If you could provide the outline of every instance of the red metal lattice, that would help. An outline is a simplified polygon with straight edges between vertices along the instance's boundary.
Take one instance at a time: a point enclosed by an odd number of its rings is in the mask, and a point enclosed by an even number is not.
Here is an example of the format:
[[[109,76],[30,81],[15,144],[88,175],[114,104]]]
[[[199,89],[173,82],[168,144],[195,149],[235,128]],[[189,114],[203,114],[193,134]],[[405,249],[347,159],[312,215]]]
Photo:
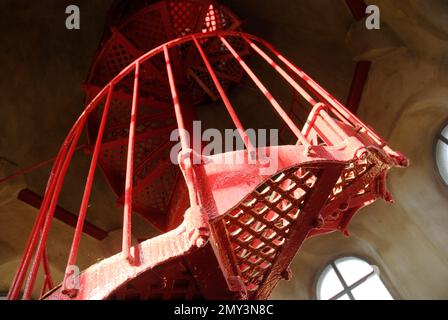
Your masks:
[[[289,277],[288,267],[302,244],[309,237],[338,230],[346,232],[348,223],[358,210],[379,198],[391,199],[384,185],[389,168],[407,166],[407,158],[390,148],[387,143],[308,76],[266,42],[254,36],[234,31],[206,32],[202,30],[168,42],[142,55],[122,70],[100,90],[89,82],[87,98],[90,102],[68,135],[56,159],[41,207],[9,294],[9,299],[17,299],[27,274],[24,299],[31,298],[40,264],[46,262],[46,244],[64,178],[84,127],[88,128],[92,157],[63,283],[44,295],[44,299],[234,299],[266,299],[280,280]],[[72,268],[76,263],[96,167],[101,166],[123,206],[123,235],[122,252],[94,264],[79,275],[79,286],[71,286]],[[213,95],[222,101],[245,145],[245,149],[223,154],[235,160],[229,164],[220,162],[221,154],[200,157],[201,163],[193,163],[194,154],[185,133],[191,126],[191,95],[187,70],[178,69],[181,56],[191,70],[203,72],[194,80],[202,84],[203,94]],[[256,148],[249,139],[227,94],[224,74],[236,76],[236,65],[247,75],[297,139],[295,144]],[[298,126],[244,60],[249,48],[275,70],[307,103],[309,114],[303,129]],[[131,240],[133,210],[137,211],[162,230],[172,230],[134,246]],[[174,127],[181,130],[179,168],[169,161],[169,134]],[[117,56],[107,56],[109,77],[129,53],[120,51]],[[154,59],[163,55],[165,69],[161,74],[149,76],[155,65]],[[182,12],[195,7],[172,0],[171,10]],[[274,172],[266,173],[260,154],[269,155],[269,164],[276,164]],[[178,33],[182,31],[187,18],[174,13]],[[173,100],[158,98],[152,86],[158,82],[160,91]],[[202,14],[211,21],[212,14],[208,4]],[[101,53],[93,69],[104,65]],[[121,37],[121,32],[113,32],[112,40]],[[123,41],[124,48],[130,44]]]
[[[230,237],[231,247],[234,251],[241,276],[249,292],[256,291],[271,269],[277,255],[288,239],[288,234],[293,227],[307,199],[307,195],[313,192],[313,188],[319,176],[319,169],[301,167],[290,169],[269,179],[243,200],[236,209],[228,214],[224,219],[227,231]]]

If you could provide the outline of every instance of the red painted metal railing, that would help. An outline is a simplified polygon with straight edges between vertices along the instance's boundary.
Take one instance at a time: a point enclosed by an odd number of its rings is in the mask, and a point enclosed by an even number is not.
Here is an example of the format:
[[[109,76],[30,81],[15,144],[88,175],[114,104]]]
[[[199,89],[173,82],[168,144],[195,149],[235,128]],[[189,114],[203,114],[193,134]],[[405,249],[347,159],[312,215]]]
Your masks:
[[[346,231],[347,225],[354,213],[379,197],[391,199],[384,186],[387,171],[394,166],[407,166],[406,158],[389,147],[386,142],[305,73],[263,40],[249,34],[232,31],[220,31],[188,35],[168,42],[144,54],[126,67],[104,87],[88,105],[69,133],[55,160],[42,204],[8,297],[16,300],[25,283],[24,299],[31,299],[40,264],[48,271],[46,245],[52,221],[65,176],[80,137],[92,112],[103,108],[70,252],[63,284],[45,295],[49,299],[103,299],[121,296],[123,288],[133,286],[141,293],[138,281],[152,284],[146,299],[156,292],[163,298],[175,298],[176,289],[183,288],[184,297],[223,298],[267,298],[275,285],[285,274],[291,260],[303,241],[308,237],[337,230]],[[259,173],[260,163],[240,166],[216,164],[213,156],[203,156],[200,164],[193,163],[193,153],[187,133],[189,126],[185,118],[185,111],[181,103],[171,50],[188,44],[194,46],[212,81],[247,149],[235,153],[239,158],[257,151],[251,142],[204,48],[211,44],[219,46],[233,57],[297,138],[297,146],[267,147],[269,152],[278,152],[279,168],[274,174],[264,175]],[[165,64],[168,85],[181,142],[180,165],[188,191],[189,207],[180,226],[166,234],[133,246],[131,242],[131,234],[135,173],[134,166],[138,108],[142,86],[142,70],[161,55]],[[132,102],[130,115],[125,174],[122,253],[91,267],[82,274],[80,289],[66,286],[76,263],[95,173],[104,144],[104,136],[113,97],[120,89],[121,82],[133,76]],[[305,125],[301,130],[234,47],[236,39],[249,47],[279,74],[309,105],[309,116]],[[166,277],[162,286],[157,288],[160,279],[146,278],[157,270]],[[52,287],[52,281],[47,272],[43,291]],[[178,284],[187,281],[185,288]],[[204,271],[204,262],[210,270]],[[165,282],[172,281],[172,288]]]

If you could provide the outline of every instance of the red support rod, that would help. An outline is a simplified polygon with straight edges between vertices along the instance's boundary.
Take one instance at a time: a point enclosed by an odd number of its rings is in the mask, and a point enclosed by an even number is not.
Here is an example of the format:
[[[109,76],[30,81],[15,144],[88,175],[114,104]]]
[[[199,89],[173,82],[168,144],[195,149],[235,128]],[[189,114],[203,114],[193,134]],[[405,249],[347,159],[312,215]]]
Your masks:
[[[342,121],[356,127],[361,128],[376,145],[394,158],[397,164],[401,166],[405,166],[409,165],[408,161],[402,154],[391,149],[382,138],[348,110],[345,106],[340,103],[337,99],[332,96],[302,70],[296,66],[276,50],[272,45],[265,41],[256,37],[246,34],[244,34],[246,36],[261,43],[266,47],[293,72],[303,80],[307,87],[318,95],[327,103],[333,113]],[[240,37],[244,33],[238,33],[222,32],[219,34],[240,35]]]
[[[49,206],[50,196],[54,190],[57,175],[62,165],[62,159],[65,158],[67,151],[67,144],[64,144],[59,153],[53,166],[46,189],[45,195],[28,240],[23,256],[16,274],[14,278],[8,294],[8,300],[17,300],[23,284],[24,279],[28,270],[32,255],[35,249],[36,244],[38,240],[38,236],[45,218],[45,214]]]
[[[303,98],[313,106],[316,105],[317,101],[295,81],[292,77],[273,60],[262,50],[253,42],[244,35],[242,37],[253,49],[287,81]]]
[[[45,292],[46,288],[48,288],[48,290],[52,290],[54,286],[53,281],[51,276],[51,272],[49,263],[48,258],[48,252],[47,248],[45,248],[43,256],[43,260],[42,260],[44,272],[44,281],[41,292],[40,296],[42,296]]]
[[[54,213],[65,177],[67,171],[84,126],[87,117],[82,117],[74,131],[75,134],[72,140],[67,154],[63,162],[61,170],[58,170],[54,191],[45,193],[51,195],[51,200],[49,208],[46,215],[39,242],[27,281],[25,287],[23,298],[27,300],[31,298],[31,297],[44,249],[46,248],[46,242],[51,226]]]
[[[176,118],[178,127],[180,131],[180,139],[182,148],[184,151],[190,149],[189,144],[190,146],[189,140],[186,134],[186,126],[185,126],[182,114],[179,97],[177,91],[176,87],[173,73],[172,66],[167,46],[163,47],[167,71],[170,88],[173,101]]]
[[[81,237],[82,232],[84,225],[87,209],[89,201],[94,178],[99,155],[100,153],[102,140],[112,96],[113,92],[113,86],[109,85],[109,90],[104,108],[103,113],[91,162],[84,191],[77,222],[70,252],[67,264],[67,269],[71,266],[75,265],[79,248]],[[63,284],[67,283],[67,277],[70,276],[66,271]],[[70,294],[75,294],[75,292],[70,292]]]
[[[51,200],[61,168],[63,165],[63,161],[66,157],[71,141],[73,141],[73,135],[77,139],[76,135],[79,124],[82,124],[85,118],[82,114],[80,117],[72,128],[62,146],[56,158],[56,160],[53,166],[46,189],[44,198],[34,225],[26,246],[23,257],[13,281],[8,295],[8,299],[13,300],[17,300],[21,289],[33,254],[38,240],[38,236],[41,231],[42,225],[44,223],[46,214]]]
[[[330,109],[340,120],[351,125],[363,128],[379,147],[383,148],[389,154],[399,157],[401,156],[388,147],[384,141],[376,133],[371,130],[355,116],[350,114],[346,108],[321,87],[305,73],[280,54],[272,45],[260,38],[244,33],[232,31],[221,31],[215,32],[196,34],[197,39],[201,39],[214,37],[231,36],[237,36],[241,37],[243,35],[254,41],[261,43],[266,47],[280,60],[284,63],[306,84],[307,88],[313,92],[323,101],[327,102]],[[163,51],[168,51],[169,48],[185,43],[192,40],[193,35],[189,35],[172,40],[149,51],[138,59],[140,64],[144,62]],[[109,84],[114,84],[120,82],[134,67],[133,63],[120,72]],[[98,100],[104,96],[106,87],[97,95],[87,107],[84,113],[88,114],[96,107]]]
[[[179,97],[177,91],[176,87],[171,63],[168,48],[166,45],[163,48],[169,82],[174,106],[177,123],[180,131],[180,136],[182,151],[184,154],[190,150],[189,143],[180,105]],[[194,182],[194,173],[193,171],[191,155],[187,158],[186,158],[184,163],[185,167],[186,175],[186,181],[188,185],[190,204],[192,207],[198,206],[199,201],[197,198],[197,190],[196,186]]]
[[[168,43],[151,51],[126,68],[106,86],[87,108],[78,120],[67,138],[56,160],[39,213],[18,272],[13,282],[11,296],[16,296],[20,291],[33,254],[35,254],[23,297],[28,300],[32,294],[38,271],[42,262],[45,273],[44,290],[52,285],[46,251],[46,244],[52,221],[57,212],[57,204],[66,173],[89,113],[107,96],[83,196],[67,267],[75,265],[82,232],[86,223],[85,218],[100,152],[114,86],[121,79],[126,76],[135,68],[134,90],[129,133],[126,177],[124,201],[123,253],[130,258],[131,236],[132,193],[139,190],[139,184],[133,186],[134,166],[134,145],[139,136],[135,136],[137,120],[139,70],[141,63],[158,53],[164,52],[168,77],[177,121],[180,132],[183,156],[189,156],[181,161],[185,166],[185,172],[192,207],[198,205],[194,166],[192,164],[190,143],[185,126],[169,54],[169,47],[188,41],[194,41],[229,113],[238,129],[244,131],[243,127],[224,91],[220,82],[198,40],[209,37],[211,35],[192,35]],[[286,71],[295,72],[303,81],[306,88],[312,91],[310,95],[283,69],[249,39],[266,44],[252,36],[236,33],[217,33],[212,35],[219,38],[272,105],[276,111],[304,146],[311,146],[308,139],[309,130],[318,130],[321,124],[332,133],[336,133],[342,138],[346,133],[338,127],[333,115],[345,119],[346,123],[362,129],[362,133],[378,137],[334,98],[298,68],[272,49],[276,56],[290,68]],[[312,120],[304,131],[300,131],[289,116],[225,38],[225,34],[232,36],[242,36],[263,59],[276,69],[282,77],[310,103],[314,103],[315,108]],[[316,107],[316,100],[323,101],[320,108],[327,107],[331,115]],[[146,178],[151,179],[165,170],[161,165],[160,173],[155,170]],[[329,172],[334,176],[330,180],[338,179],[340,172]],[[332,186],[334,181],[321,183],[325,186]],[[384,148],[388,148],[382,140],[378,138]],[[305,226],[310,225],[312,221],[307,220]],[[311,126],[315,121],[319,121],[315,127]]]
[[[361,127],[365,129],[369,135],[380,147],[384,147],[385,143],[377,134],[370,129],[360,120],[355,116],[344,106],[336,99],[333,97],[310,77],[307,74],[292,63],[286,58],[277,51],[270,45],[265,42],[264,43],[277,57],[280,60],[298,76],[304,81],[311,90],[313,90],[323,98],[326,103],[333,108],[332,111],[338,113],[352,124]]]
[[[132,214],[133,184],[134,166],[133,168],[134,160],[134,151],[135,135],[137,116],[138,101],[139,79],[140,66],[139,62],[136,62],[135,67],[135,74],[132,106],[130,122],[128,147],[126,176],[125,189],[124,214],[123,221],[123,229],[122,250],[125,257],[132,263],[132,259],[130,249],[132,245],[132,240],[131,235],[132,231],[131,222]]]
[[[296,136],[299,140],[306,148],[308,150],[312,147],[306,138],[305,138],[300,130],[284,110],[277,101],[248,66],[223,36],[218,35],[222,42],[240,64],[252,80],[269,101],[280,116],[286,123]]]
[[[195,36],[193,36],[193,40],[202,58],[205,65],[220,95],[227,110],[244,142],[250,154],[256,150],[255,149],[245,131],[243,126],[227,96],[217,76],[210,63],[199,42]]]
[[[41,291],[40,292],[39,296],[41,299],[44,295],[46,291],[47,292],[48,281],[47,276],[44,276],[44,280]]]

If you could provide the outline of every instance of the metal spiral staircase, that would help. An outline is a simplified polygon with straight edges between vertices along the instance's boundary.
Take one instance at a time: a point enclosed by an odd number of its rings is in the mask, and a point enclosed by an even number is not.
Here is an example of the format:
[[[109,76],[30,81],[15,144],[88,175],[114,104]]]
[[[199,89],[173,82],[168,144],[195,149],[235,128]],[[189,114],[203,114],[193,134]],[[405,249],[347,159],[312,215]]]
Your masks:
[[[125,5],[118,6],[112,17],[86,83],[86,108],[67,136],[55,161],[40,210],[9,294],[9,299],[17,299],[25,283],[23,299],[31,298],[39,268],[43,264],[46,278],[41,298],[50,300],[115,299],[267,299],[280,279],[290,279],[289,265],[302,244],[307,238],[339,230],[345,233],[352,217],[362,208],[381,198],[392,201],[386,189],[386,177],[390,168],[407,166],[406,158],[389,147],[386,142],[306,74],[264,40],[242,32],[239,20],[226,8],[212,1],[171,0],[162,2],[142,1],[135,9]],[[92,157],[63,283],[53,288],[48,266],[46,243],[66,173],[83,130],[87,130]],[[95,172],[98,166],[102,170],[123,209],[123,231],[122,252],[92,265],[74,279],[73,268],[76,262]],[[237,86],[245,75],[266,98],[266,108],[272,107],[295,137],[298,143],[256,148],[248,137],[228,95],[230,89]],[[189,132],[195,117],[195,107],[209,101],[222,101],[245,145],[245,149],[227,153],[236,161],[223,164],[221,154],[199,156],[184,132]],[[250,55],[259,58],[275,70],[280,78],[308,103],[308,118],[301,129],[246,62]],[[132,212],[142,215],[164,234],[138,244],[131,242]],[[173,129],[181,129],[179,166],[170,161],[170,152],[175,142],[169,140]],[[267,173],[263,169],[272,164],[261,161],[260,154],[275,162],[276,171]]]

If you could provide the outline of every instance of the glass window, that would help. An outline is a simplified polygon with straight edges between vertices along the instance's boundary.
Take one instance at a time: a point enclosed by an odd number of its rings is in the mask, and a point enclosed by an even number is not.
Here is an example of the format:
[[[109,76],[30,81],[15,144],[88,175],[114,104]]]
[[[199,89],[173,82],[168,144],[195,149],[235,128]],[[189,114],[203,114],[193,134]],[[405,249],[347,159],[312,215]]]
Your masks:
[[[448,125],[446,125],[439,134],[437,138],[435,154],[436,161],[436,165],[439,173],[443,181],[448,185]]]
[[[317,298],[320,300],[393,300],[393,298],[383,283],[379,275],[378,269],[365,261],[355,257],[344,257],[331,262],[320,275],[317,285]]]

